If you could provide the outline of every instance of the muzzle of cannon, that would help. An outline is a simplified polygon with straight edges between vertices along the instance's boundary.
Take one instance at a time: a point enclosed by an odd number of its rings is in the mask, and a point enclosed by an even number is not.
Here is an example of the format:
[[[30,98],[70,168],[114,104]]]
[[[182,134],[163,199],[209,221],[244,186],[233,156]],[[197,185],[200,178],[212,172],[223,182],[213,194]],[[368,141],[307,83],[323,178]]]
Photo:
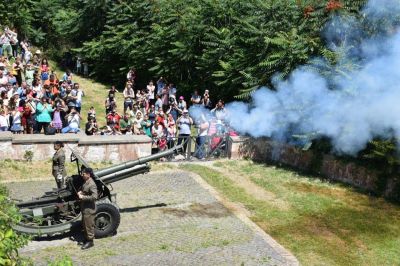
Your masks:
[[[78,152],[71,150],[71,161],[76,162],[77,168],[77,174],[67,177],[66,188],[46,192],[40,197],[27,201],[17,202],[16,205],[19,209],[22,219],[20,223],[13,225],[14,229],[22,233],[38,236],[61,234],[71,230],[72,228],[80,223],[81,212],[79,201],[77,194],[83,184],[83,180],[80,175],[83,168],[90,166]],[[99,196],[96,202],[97,213],[101,213],[101,215],[96,215],[95,222],[95,237],[102,237],[110,235],[116,232],[120,222],[120,215],[118,206],[116,205],[115,194],[111,194],[112,189],[111,184],[115,182],[141,174],[144,174],[150,171],[150,167],[149,162],[165,157],[170,156],[181,150],[183,144],[162,152],[95,171],[95,176],[94,180],[98,188]]]

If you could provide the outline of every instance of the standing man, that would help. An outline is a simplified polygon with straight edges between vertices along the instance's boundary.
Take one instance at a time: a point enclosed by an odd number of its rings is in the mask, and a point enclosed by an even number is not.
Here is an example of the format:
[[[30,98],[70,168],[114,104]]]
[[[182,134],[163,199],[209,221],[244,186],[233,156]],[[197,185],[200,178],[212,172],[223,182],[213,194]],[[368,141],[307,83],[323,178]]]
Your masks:
[[[179,146],[183,141],[183,145],[184,153],[186,153],[187,146],[189,141],[191,141],[190,139],[191,129],[191,125],[193,125],[193,121],[192,119],[189,115],[188,109],[184,109],[181,117],[176,122],[179,128],[178,143]]]
[[[76,194],[81,201],[82,225],[85,235],[85,240],[81,248],[83,250],[90,248],[94,246],[94,242],[93,242],[95,234],[95,220],[96,206],[95,201],[97,200],[98,194],[97,187],[93,179],[94,177],[93,170],[90,168],[85,168],[82,172],[82,178],[84,182],[81,190]]]
[[[63,149],[64,145],[61,141],[56,141],[54,145],[54,148],[55,152],[52,159],[52,175],[53,175],[55,179],[57,184],[57,188],[59,189],[63,188],[64,184],[64,180],[67,175],[65,165],[65,153]]]

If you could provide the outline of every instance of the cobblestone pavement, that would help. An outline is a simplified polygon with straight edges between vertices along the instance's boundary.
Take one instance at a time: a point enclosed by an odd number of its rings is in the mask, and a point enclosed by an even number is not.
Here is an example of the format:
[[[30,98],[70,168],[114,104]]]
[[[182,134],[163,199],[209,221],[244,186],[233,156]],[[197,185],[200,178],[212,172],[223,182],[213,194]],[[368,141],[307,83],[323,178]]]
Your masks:
[[[117,203],[121,209],[121,223],[116,236],[95,240],[95,248],[82,252],[77,245],[67,237],[54,239],[46,239],[32,242],[21,251],[22,255],[31,257],[37,265],[46,265],[48,260],[61,257],[65,254],[71,257],[75,265],[288,265],[292,263],[285,253],[265,239],[263,234],[252,229],[220,203],[210,192],[197,182],[191,173],[180,171],[160,171],[127,179],[113,184],[114,190],[117,194]],[[54,186],[53,182],[45,181],[7,184],[13,198],[28,199],[34,196],[39,196],[50,187]]]

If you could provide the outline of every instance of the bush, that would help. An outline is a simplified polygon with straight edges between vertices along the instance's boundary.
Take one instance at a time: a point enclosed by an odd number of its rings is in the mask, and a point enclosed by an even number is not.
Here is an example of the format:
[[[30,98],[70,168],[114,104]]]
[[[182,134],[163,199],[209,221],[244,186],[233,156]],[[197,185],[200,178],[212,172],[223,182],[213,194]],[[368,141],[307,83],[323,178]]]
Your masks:
[[[18,211],[13,202],[9,200],[7,191],[4,186],[0,186],[0,265],[25,265],[30,264],[26,260],[20,257],[18,253],[18,249],[24,246],[28,243],[29,238],[16,232],[12,229],[11,225],[16,223],[20,221],[21,217],[18,212]]]

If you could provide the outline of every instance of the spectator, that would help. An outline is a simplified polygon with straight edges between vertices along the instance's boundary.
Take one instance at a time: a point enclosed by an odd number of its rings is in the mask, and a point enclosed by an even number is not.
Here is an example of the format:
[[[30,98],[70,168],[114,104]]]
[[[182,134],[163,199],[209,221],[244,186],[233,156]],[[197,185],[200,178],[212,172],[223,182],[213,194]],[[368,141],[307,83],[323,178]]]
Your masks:
[[[12,121],[11,132],[13,132],[15,134],[19,134],[23,131],[22,124],[22,116],[23,108],[21,107],[16,107],[14,111],[12,111]]]
[[[79,83],[74,83],[74,85],[73,89],[71,93],[73,96],[75,100],[75,108],[78,113],[82,112],[81,111],[82,101],[83,92],[81,88],[80,87]]]
[[[175,99],[177,91],[176,86],[172,83],[170,83],[169,86],[169,97],[174,97]]]
[[[25,81],[28,85],[32,86],[34,78],[35,69],[33,67],[31,63],[27,63],[25,70]]]
[[[175,121],[172,115],[173,114],[168,114],[167,125],[167,144],[168,148],[170,148],[174,147],[174,143],[176,136],[176,126]]]
[[[9,78],[5,75],[3,70],[0,70],[0,88],[5,88],[9,82],[8,79]]]
[[[85,126],[85,131],[86,135],[94,135],[98,130],[98,128],[97,123],[95,118],[91,116],[89,116],[88,119],[88,121]]]
[[[157,95],[161,96],[162,92],[162,89],[166,86],[166,82],[164,78],[162,77],[161,76],[157,82]]]
[[[90,118],[94,118],[95,120],[96,116],[96,111],[94,107],[92,106],[91,106],[88,112],[88,121],[89,119]]]
[[[203,107],[210,110],[213,109],[212,103],[210,99],[209,92],[208,90],[205,90],[205,94],[204,92],[203,98],[201,102]]]
[[[114,94],[110,93],[108,97],[105,102],[105,107],[106,115],[107,115],[112,112],[112,111],[116,109],[117,106],[114,98]]]
[[[133,105],[135,96],[134,91],[131,84],[126,84],[126,86],[124,90],[123,89],[124,103],[124,114],[126,114],[126,111],[129,107],[129,110],[131,110],[133,109]]]
[[[68,70],[63,74],[62,81],[66,81],[65,82],[69,80],[72,81],[72,74],[70,70]]]
[[[132,83],[132,87],[134,87],[136,84],[136,77],[137,79],[136,69],[133,67],[132,67],[127,74],[127,80],[131,82]]]
[[[167,112],[169,104],[169,88],[168,86],[164,86],[164,89],[163,87],[161,95],[162,105],[162,110],[165,112]]]
[[[88,62],[85,61],[82,63],[83,67],[83,71],[84,77],[88,77],[89,75],[89,70],[88,66],[89,68]]]
[[[149,104],[152,105],[155,103],[155,87],[152,80],[151,79],[148,85],[147,84],[147,89]]]
[[[139,135],[143,133],[142,129],[142,125],[143,117],[142,113],[140,111],[138,112],[137,112],[136,116],[133,120],[132,124],[132,128],[135,135]]]
[[[41,77],[42,84],[47,80],[49,79],[49,75],[50,69],[48,62],[49,61],[45,58],[43,58],[40,65]]]
[[[155,121],[154,125],[153,126],[151,131],[152,131],[153,142],[152,143],[152,153],[157,153],[159,150],[159,140],[164,137],[164,130],[162,126],[160,125],[158,121]]]
[[[154,106],[155,106],[155,111],[159,111],[157,110],[162,109],[163,101],[161,100],[161,96],[157,94],[156,97],[157,99]]]
[[[119,123],[120,131],[123,134],[127,134],[125,133],[129,130],[128,129],[130,130],[131,127],[130,122],[127,115],[124,115],[122,119],[121,119]]]
[[[112,86],[111,87],[108,92],[109,97],[111,93],[112,94],[115,96],[117,93],[118,92],[115,86],[114,85]]]
[[[198,92],[198,90],[195,90],[194,93],[193,95],[192,93],[191,102],[193,105],[194,106],[200,106],[201,102],[201,97]]]
[[[22,82],[22,73],[24,68],[20,58],[18,57],[16,57],[16,59],[14,63],[12,65],[12,73],[16,78],[18,84],[20,85]]]
[[[211,114],[212,112],[218,120],[224,121],[226,116],[226,112],[224,108],[224,102],[221,100],[219,100],[215,108],[211,110]]]
[[[178,109],[177,105],[176,103],[172,103],[174,104],[170,105],[168,112],[167,110],[167,115],[171,115],[172,116],[174,121],[177,121],[178,117],[182,112],[183,110]]]
[[[119,132],[119,124],[121,117],[116,111],[114,108],[107,116],[106,118],[107,122],[107,126],[111,126],[109,127],[115,131],[112,132],[116,133],[115,130],[118,130]]]
[[[78,111],[73,107],[71,110],[71,111],[67,116],[66,118],[68,122],[68,125],[61,130],[62,133],[76,133],[80,131],[79,126],[81,118],[81,117]]]
[[[205,144],[207,136],[209,125],[209,124],[203,114],[201,117],[201,118],[200,122],[198,126],[198,135],[196,139],[196,149],[194,155],[196,157],[201,160],[205,158]]]
[[[183,96],[181,96],[180,95],[179,100],[177,108],[181,114],[183,110],[188,108],[187,107],[186,101],[185,101]]]
[[[78,56],[76,60],[76,73],[79,74],[82,72],[82,65],[81,58]]]
[[[0,111],[0,131],[7,131],[9,127],[9,122],[7,121],[9,121],[4,110],[2,108]]]
[[[152,131],[151,133],[152,127],[152,123],[147,114],[143,116],[145,117],[144,118],[141,123],[141,126],[144,133],[145,134],[150,137],[152,137]]]
[[[26,101],[20,101],[20,106],[22,110],[22,114],[21,123],[23,130],[25,134],[32,134],[33,132],[33,131],[32,110]],[[27,100],[28,102],[28,99]]]
[[[187,109],[184,109],[183,112],[182,116],[177,120],[177,124],[179,128],[178,145],[180,145],[184,140],[184,152],[186,152],[187,146],[191,133],[191,126],[193,123],[193,121],[191,117],[190,117]]]
[[[2,55],[6,56],[6,58],[11,59],[12,55],[13,55],[11,43],[11,39],[10,32],[8,28],[7,27],[4,31],[4,32],[0,37],[0,45],[2,45]]]
[[[61,104],[57,103],[59,104],[56,104],[56,107],[53,113],[53,118],[51,124],[51,125],[56,131],[56,133],[60,133],[62,128],[63,128],[62,118],[61,111]]]
[[[37,131],[36,133],[40,133],[42,129],[46,132],[49,125],[52,120],[51,119],[51,115],[50,115],[54,110],[49,103],[49,99],[47,97],[43,96],[41,99],[41,101],[37,103],[36,110]]]

